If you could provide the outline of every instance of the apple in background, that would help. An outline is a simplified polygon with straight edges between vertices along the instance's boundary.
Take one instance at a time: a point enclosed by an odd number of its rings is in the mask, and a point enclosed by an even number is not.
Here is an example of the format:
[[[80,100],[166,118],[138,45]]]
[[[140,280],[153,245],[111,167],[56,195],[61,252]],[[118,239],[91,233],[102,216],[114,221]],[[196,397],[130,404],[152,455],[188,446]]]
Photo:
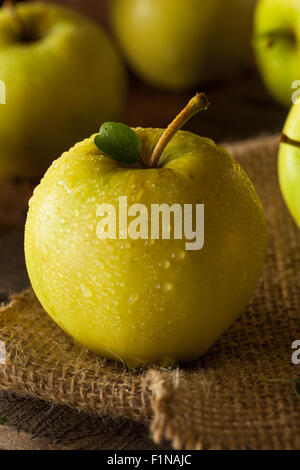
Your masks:
[[[54,159],[76,142],[97,129],[99,122],[110,119],[117,119],[122,112],[127,88],[126,74],[114,46],[100,27],[80,14],[66,8],[49,4],[29,2],[25,4],[17,4],[15,13],[10,7],[2,7],[0,11],[0,79],[6,84],[6,104],[0,104],[0,175],[7,177],[17,176],[33,180],[39,179]]]
[[[300,104],[295,104],[291,109],[284,127],[281,139],[282,140],[279,153],[279,178],[281,190],[290,211],[299,227],[300,229]]]
[[[107,156],[94,145],[94,136],[77,144],[52,164],[31,198],[25,231],[25,252],[27,268],[33,289],[44,308],[54,321],[78,342],[89,349],[106,357],[123,361],[132,368],[149,362],[167,366],[175,361],[189,361],[197,358],[206,351],[243,311],[257,284],[263,265],[266,247],[266,226],[262,206],[253,185],[238,163],[221,147],[216,146],[211,140],[179,130],[189,117],[204,107],[196,96],[167,130],[136,128],[133,144],[126,140],[128,147],[122,146],[122,141],[108,136],[105,146],[115,145],[120,153],[132,153],[139,136],[143,163],[126,163]],[[152,204],[205,204],[205,238],[203,250],[186,251],[185,239],[139,239],[102,238],[97,236],[97,228],[101,218],[98,213],[99,204],[110,204],[117,208],[120,197],[127,197],[128,208],[134,203],[144,204],[150,214]],[[100,134],[95,139],[97,146]]]
[[[128,61],[136,72],[145,80],[153,85],[171,90],[182,90],[210,80],[216,81],[232,76],[250,64],[254,0],[111,0],[111,20],[112,28]]]
[[[259,0],[255,14],[254,36],[253,41],[258,67],[266,87],[270,93],[278,102],[287,107],[290,107],[292,103],[292,95],[293,91],[292,86],[293,82],[300,79],[300,50],[298,41],[300,32],[300,2],[297,0]]]
[[[101,24],[106,28],[107,26],[107,13],[108,7],[110,0],[43,0],[43,2],[52,3],[63,5],[67,7],[76,8],[76,10],[81,11],[87,16],[91,18]]]

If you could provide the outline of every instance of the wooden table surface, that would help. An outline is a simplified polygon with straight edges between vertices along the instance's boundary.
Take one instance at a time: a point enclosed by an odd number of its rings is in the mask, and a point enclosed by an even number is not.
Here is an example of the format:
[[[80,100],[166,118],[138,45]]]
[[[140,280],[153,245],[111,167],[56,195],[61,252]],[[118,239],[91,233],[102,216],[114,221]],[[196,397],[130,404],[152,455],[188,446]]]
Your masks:
[[[39,400],[19,397],[9,393],[0,392],[0,416],[7,419],[6,424],[0,426],[0,449],[107,449],[111,450],[158,449],[149,437],[149,429],[143,425],[122,420],[116,421],[106,417],[89,416],[83,412],[79,413],[64,406],[53,406]],[[207,112],[202,113],[189,124],[188,128],[204,136],[210,137],[218,142],[243,139],[267,133],[279,132],[282,128],[287,111],[274,104],[263,89],[259,79],[254,72],[249,72],[228,83],[218,84],[201,87],[207,93],[211,102],[211,107]],[[185,104],[196,90],[179,94],[173,94],[149,88],[131,76],[129,100],[123,121],[133,126],[156,127],[164,127]],[[29,285],[23,256],[23,224],[19,228],[4,234],[0,239],[0,302],[5,302],[11,293],[21,291]],[[105,6],[103,1],[89,0],[67,0],[62,3],[77,5],[78,9],[83,8],[88,14],[95,16],[102,22],[106,23],[103,13]],[[169,449],[168,443],[164,444],[163,449]]]

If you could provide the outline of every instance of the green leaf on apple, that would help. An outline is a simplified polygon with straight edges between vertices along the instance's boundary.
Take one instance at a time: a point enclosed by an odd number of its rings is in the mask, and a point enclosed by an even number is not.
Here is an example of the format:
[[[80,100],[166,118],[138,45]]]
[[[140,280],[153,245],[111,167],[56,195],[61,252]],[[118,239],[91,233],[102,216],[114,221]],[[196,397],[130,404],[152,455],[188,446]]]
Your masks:
[[[140,161],[141,163],[141,156],[142,144],[137,134],[128,126],[122,123],[110,122],[105,122],[101,127],[98,135],[95,136],[94,142],[99,150],[109,157],[126,164],[134,163]]]

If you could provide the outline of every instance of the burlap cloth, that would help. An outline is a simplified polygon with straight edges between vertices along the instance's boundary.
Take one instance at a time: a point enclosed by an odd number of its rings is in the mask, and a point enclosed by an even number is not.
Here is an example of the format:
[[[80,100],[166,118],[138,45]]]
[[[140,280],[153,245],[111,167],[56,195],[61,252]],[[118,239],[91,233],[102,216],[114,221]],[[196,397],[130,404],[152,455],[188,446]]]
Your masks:
[[[115,362],[105,360],[91,353],[74,349],[72,342],[43,311],[31,290],[14,297],[10,304],[0,309],[0,338],[6,342],[8,362],[0,367],[0,388],[58,403],[65,404],[94,413],[149,422],[154,440],[159,443],[164,439],[170,439],[174,448],[287,449],[300,448],[300,401],[290,384],[265,382],[262,376],[272,379],[300,376],[300,367],[291,364],[292,342],[300,337],[300,233],[289,214],[280,195],[277,179],[277,161],[278,137],[265,137],[240,144],[229,146],[254,182],[262,199],[268,221],[269,235],[269,249],[263,277],[245,313],[205,356],[195,364],[166,370],[151,367],[146,370],[131,372]]]

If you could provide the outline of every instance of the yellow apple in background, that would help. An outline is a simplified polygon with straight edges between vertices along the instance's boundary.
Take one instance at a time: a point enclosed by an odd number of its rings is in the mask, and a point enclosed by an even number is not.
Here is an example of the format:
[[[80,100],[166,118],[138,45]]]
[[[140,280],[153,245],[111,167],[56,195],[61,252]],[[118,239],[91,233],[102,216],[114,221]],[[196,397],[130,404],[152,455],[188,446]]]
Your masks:
[[[119,118],[122,112],[126,95],[126,74],[114,46],[106,34],[99,26],[73,10],[49,4],[27,2],[26,4],[18,4],[15,14],[10,7],[1,7],[0,12],[0,79],[6,88],[6,104],[0,104],[0,175],[8,177],[23,177],[33,180],[39,179],[46,170],[53,159],[57,158],[61,153],[79,140],[97,130],[100,121]]]
[[[112,28],[128,61],[136,72],[150,84],[172,90],[182,90],[210,80],[216,81],[235,75],[243,68],[249,66],[251,58],[251,46],[254,0],[111,0],[111,20]]]
[[[244,310],[255,288],[261,273],[266,249],[266,226],[262,206],[253,185],[241,167],[224,148],[216,146],[211,140],[183,131],[176,132],[199,105],[196,96],[168,130],[136,128],[133,142],[128,142],[128,154],[140,146],[135,144],[138,135],[141,145],[141,155],[144,163],[128,164],[103,154],[94,144],[94,136],[79,143],[54,162],[35,191],[30,203],[25,232],[25,251],[27,268],[33,289],[45,310],[61,328],[82,345],[106,357],[122,361],[131,367],[147,363],[167,365],[177,361],[188,361],[196,359],[207,350]],[[117,208],[120,197],[127,197],[128,207],[136,203],[143,204],[150,214],[152,204],[205,204],[205,241],[202,250],[187,251],[184,239],[142,239],[98,238],[98,224],[102,220],[98,212],[99,205],[110,204]],[[124,154],[126,149],[119,140],[108,136],[108,142]]]
[[[279,174],[279,179],[281,190],[288,207],[298,226],[300,229],[300,103],[299,103],[292,106],[285,124],[281,138],[281,143],[279,153],[279,164],[278,168]]]
[[[300,51],[299,46],[300,24],[300,2],[297,0],[258,0],[255,13],[254,32],[253,43],[258,67],[265,85],[270,94],[280,103],[285,107],[290,108],[293,102],[292,98],[294,93],[299,86],[300,72]]]

